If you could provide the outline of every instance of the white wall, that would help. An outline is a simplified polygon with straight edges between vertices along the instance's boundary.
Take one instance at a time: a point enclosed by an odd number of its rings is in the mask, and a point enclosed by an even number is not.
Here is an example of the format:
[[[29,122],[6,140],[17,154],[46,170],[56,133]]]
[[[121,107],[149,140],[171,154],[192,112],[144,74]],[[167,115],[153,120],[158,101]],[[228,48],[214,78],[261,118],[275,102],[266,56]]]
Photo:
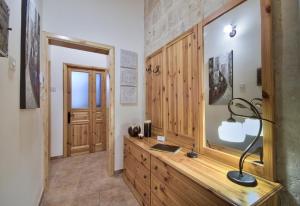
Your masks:
[[[44,13],[43,30],[45,31],[96,42],[112,45],[116,47],[116,109],[115,114],[116,120],[115,135],[115,170],[123,168],[123,134],[126,134],[127,127],[131,123],[141,123],[144,119],[144,84],[143,80],[144,72],[144,2],[141,0],[88,0],[84,1],[80,0],[44,0]],[[120,76],[120,49],[125,49],[137,52],[139,56],[139,80],[138,105],[134,106],[124,106],[120,105],[120,86],[119,82]]]
[[[10,26],[13,30],[10,32],[9,41],[9,55],[16,59],[16,71],[13,72],[8,69],[8,58],[0,58],[0,92],[1,96],[0,111],[0,137],[1,141],[0,148],[0,206],[32,206],[37,205],[42,191],[43,181],[43,137],[41,111],[40,109],[30,110],[19,110],[20,76],[20,66],[21,10],[21,0],[6,0],[10,8]],[[39,9],[41,6],[41,2],[37,1]]]
[[[63,64],[68,63],[86,66],[91,66],[98,67],[107,68],[107,55],[105,55],[66,48],[57,46],[50,46],[50,56],[49,60],[51,61],[51,120],[51,157],[59,156],[63,155]]]
[[[209,141],[216,143],[218,143],[218,128],[221,124],[221,122],[229,118],[229,113],[226,105],[208,105],[209,94],[208,69],[208,58],[220,56],[233,50],[233,97],[238,97],[245,98],[249,100],[253,98],[261,97],[262,93],[262,89],[261,86],[257,86],[257,68],[261,68],[261,30],[260,7],[260,0],[251,0],[244,3],[211,23],[204,28],[204,47],[205,81],[206,115],[206,136]],[[231,38],[223,30],[225,26],[231,24],[237,25],[237,33],[235,37]]]

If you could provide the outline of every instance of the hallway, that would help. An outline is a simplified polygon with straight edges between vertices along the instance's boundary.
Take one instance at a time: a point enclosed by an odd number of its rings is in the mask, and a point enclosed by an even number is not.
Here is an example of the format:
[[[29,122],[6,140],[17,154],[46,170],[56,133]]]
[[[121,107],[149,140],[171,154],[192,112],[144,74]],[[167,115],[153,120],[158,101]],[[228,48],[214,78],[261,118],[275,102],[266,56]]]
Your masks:
[[[50,165],[49,184],[49,190],[45,194],[41,206],[116,206],[133,206],[138,204],[130,191],[123,181],[121,175],[114,177],[108,177],[106,169],[106,152],[91,153],[93,154],[81,155],[62,159],[52,160]]]

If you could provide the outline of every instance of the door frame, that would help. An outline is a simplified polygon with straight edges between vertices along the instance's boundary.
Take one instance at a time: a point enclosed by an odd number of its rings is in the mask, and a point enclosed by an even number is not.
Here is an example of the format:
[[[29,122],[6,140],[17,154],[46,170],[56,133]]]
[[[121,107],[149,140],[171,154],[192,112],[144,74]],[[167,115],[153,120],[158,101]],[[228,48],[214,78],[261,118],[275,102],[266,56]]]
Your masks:
[[[108,70],[107,68],[97,67],[95,67],[80,65],[68,63],[63,63],[63,157],[68,157],[68,151],[67,147],[68,137],[68,117],[67,119],[68,112],[68,97],[67,90],[69,82],[68,77],[68,68],[72,68],[89,71],[104,72],[104,73],[107,77]],[[105,116],[106,136],[106,152],[108,149],[108,134],[107,134],[109,122],[107,117],[109,117],[109,109],[107,109],[107,104],[105,103]],[[105,88],[105,100],[106,102],[106,94],[107,88]]]
[[[49,82],[50,73],[49,46],[52,45],[92,52],[97,53],[104,54],[108,56],[108,66],[107,71],[109,75],[110,91],[109,114],[107,118],[108,123],[107,128],[107,144],[108,162],[107,169],[110,176],[114,176],[114,168],[115,150],[114,146],[115,142],[115,47],[113,46],[97,43],[75,38],[72,38],[43,31],[42,34],[42,39],[41,62],[42,84],[41,107],[41,111],[43,124],[44,144],[44,155],[43,159],[44,163],[44,188],[46,189],[48,185],[48,176],[50,156],[50,125],[51,119],[50,108],[51,104],[50,100],[50,80]]]

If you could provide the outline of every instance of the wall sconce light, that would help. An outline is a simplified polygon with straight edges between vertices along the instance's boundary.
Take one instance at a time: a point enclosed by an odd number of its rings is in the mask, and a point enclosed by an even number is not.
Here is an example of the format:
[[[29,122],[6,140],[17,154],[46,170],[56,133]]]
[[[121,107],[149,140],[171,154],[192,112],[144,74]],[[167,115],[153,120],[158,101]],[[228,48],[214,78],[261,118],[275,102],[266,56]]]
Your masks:
[[[225,34],[226,33],[227,34],[232,38],[236,35],[237,31],[236,30],[236,25],[230,24],[231,25],[226,25],[223,30]]]

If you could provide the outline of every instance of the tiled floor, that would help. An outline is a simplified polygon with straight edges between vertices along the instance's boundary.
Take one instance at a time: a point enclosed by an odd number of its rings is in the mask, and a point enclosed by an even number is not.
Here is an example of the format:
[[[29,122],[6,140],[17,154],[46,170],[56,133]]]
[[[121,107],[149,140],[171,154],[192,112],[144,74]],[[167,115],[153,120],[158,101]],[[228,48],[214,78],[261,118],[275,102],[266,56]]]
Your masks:
[[[45,193],[41,206],[139,206],[133,195],[123,181],[121,175],[114,177],[109,177],[106,171],[107,158],[106,157],[106,152],[92,153],[94,154],[82,155],[63,159],[53,160],[51,161],[49,185],[49,189]]]

